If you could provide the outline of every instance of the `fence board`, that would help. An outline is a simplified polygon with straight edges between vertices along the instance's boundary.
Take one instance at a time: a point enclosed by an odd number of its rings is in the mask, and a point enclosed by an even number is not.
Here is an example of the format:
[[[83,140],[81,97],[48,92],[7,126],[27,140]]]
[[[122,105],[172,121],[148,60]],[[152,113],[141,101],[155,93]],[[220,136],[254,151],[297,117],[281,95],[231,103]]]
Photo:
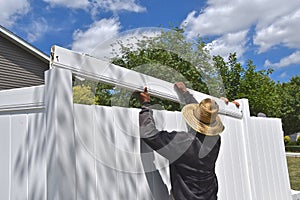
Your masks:
[[[74,116],[75,138],[76,160],[76,183],[77,200],[87,200],[85,199],[93,200],[97,199],[96,184],[96,172],[94,154],[95,156],[94,137],[94,132],[93,128],[95,123],[93,119],[93,110],[91,106],[78,105],[74,105]]]
[[[41,200],[46,199],[46,169],[45,146],[46,133],[45,120],[45,113],[32,113],[28,115],[28,140],[27,138],[28,144],[28,200]]]
[[[20,114],[22,115],[11,116],[11,163],[12,161],[11,168],[11,200],[21,200],[28,199],[28,142],[28,134],[28,119],[26,114]]]
[[[275,120],[274,118],[274,122],[270,128],[270,130],[273,134],[272,135],[270,139],[269,137],[270,141],[272,137],[273,141],[274,139],[274,146],[273,153],[274,153],[277,160],[277,171],[278,177],[276,180],[278,183],[278,179],[285,187],[284,191],[283,189],[278,190],[278,194],[279,192],[280,194],[281,199],[283,199],[290,196],[290,185],[287,162],[285,153],[284,142],[282,138],[283,134],[276,134],[278,130],[281,130],[282,128],[281,124],[279,119]],[[282,185],[278,186],[281,187],[281,186]]]
[[[116,189],[118,185],[117,179],[116,164],[116,155],[115,142],[116,138],[114,128],[114,124],[112,112],[112,107],[102,107],[96,106],[98,107],[94,107],[94,118],[95,140],[95,154],[96,158],[97,182],[97,193],[98,199],[118,199]]]
[[[137,181],[136,183],[137,175],[137,159],[138,151],[137,153],[138,147],[138,137],[135,136],[139,133],[137,129],[133,129],[132,122],[132,114],[130,109],[118,107],[113,107],[114,125],[115,132],[116,138],[116,164],[118,187],[118,199],[133,199],[133,200],[137,199]]]
[[[11,163],[10,159],[11,155],[10,148],[11,144],[10,137],[10,127],[11,129],[10,120],[10,116],[1,116],[0,114],[0,129],[1,127],[0,136],[1,137],[0,144],[0,162],[1,160],[0,169],[0,199],[10,199],[10,174],[11,170],[10,167]]]

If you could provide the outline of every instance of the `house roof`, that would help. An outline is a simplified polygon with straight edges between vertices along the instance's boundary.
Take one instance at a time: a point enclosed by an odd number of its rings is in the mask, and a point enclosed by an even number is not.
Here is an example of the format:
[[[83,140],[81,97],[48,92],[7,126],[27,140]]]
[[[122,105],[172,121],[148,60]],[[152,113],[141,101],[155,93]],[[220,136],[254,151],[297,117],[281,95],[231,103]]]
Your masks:
[[[13,33],[2,26],[0,24],[0,36],[1,36],[5,38],[13,43],[31,54],[36,57],[47,63],[49,63],[49,56],[44,53],[24,40]]]

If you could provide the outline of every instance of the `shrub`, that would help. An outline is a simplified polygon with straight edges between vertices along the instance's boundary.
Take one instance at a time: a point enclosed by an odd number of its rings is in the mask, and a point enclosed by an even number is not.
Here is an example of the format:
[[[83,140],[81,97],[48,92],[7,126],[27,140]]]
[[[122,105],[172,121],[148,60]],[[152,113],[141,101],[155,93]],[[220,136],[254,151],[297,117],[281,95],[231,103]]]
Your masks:
[[[297,145],[300,145],[300,134],[298,134],[296,139]]]
[[[284,136],[284,142],[286,146],[290,141],[291,140],[289,136]]]
[[[286,146],[285,149],[287,152],[300,152],[300,146]]]
[[[296,146],[297,144],[297,142],[295,141],[291,141],[286,145],[291,146]]]
[[[90,105],[95,103],[94,96],[93,92],[92,92],[90,87],[88,86],[82,85],[78,85],[73,87],[73,102],[76,103],[81,104],[85,104]]]

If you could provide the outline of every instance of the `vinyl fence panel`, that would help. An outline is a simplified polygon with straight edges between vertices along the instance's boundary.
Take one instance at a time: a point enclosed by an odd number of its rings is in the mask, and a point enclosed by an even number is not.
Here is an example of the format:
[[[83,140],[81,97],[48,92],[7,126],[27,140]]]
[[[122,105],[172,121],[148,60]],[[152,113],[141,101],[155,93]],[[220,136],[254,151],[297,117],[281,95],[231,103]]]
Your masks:
[[[168,161],[156,152],[153,153],[152,162],[147,154],[148,159],[146,163],[142,161],[143,155],[143,151],[139,148],[142,144],[138,137],[139,127],[137,126],[138,116],[138,109],[132,109],[116,107],[110,107],[75,105],[75,127],[82,127],[77,129],[78,133],[82,138],[76,137],[77,148],[81,148],[83,155],[75,159],[80,163],[84,163],[90,167],[77,168],[79,174],[84,172],[89,169],[93,175],[93,163],[91,153],[94,146],[101,148],[100,155],[94,157],[98,169],[106,170],[98,178],[97,195],[102,194],[119,199],[152,199],[151,195],[156,195],[156,199],[162,199],[166,198],[171,188]],[[264,199],[289,199],[288,189],[283,187],[287,182],[282,183],[274,180],[288,180],[282,176],[286,176],[289,174],[281,175],[283,169],[281,165],[273,165],[272,170],[268,166],[274,162],[280,163],[276,159],[276,154],[281,153],[278,146],[274,146],[274,142],[268,142],[268,138],[274,136],[280,139],[277,128],[279,123],[278,119],[270,119],[250,118],[248,122],[249,128],[252,133],[250,141],[244,141],[243,121],[232,117],[221,116],[226,129],[221,136],[222,140],[221,149],[216,166],[216,171],[219,182],[219,199],[249,199],[253,198]],[[154,111],[154,117],[159,130],[166,130],[170,131],[175,130],[181,131],[187,128],[180,112],[158,111]],[[245,175],[250,169],[254,175],[254,179],[255,185],[250,185],[251,182],[250,177]],[[257,140],[256,136],[260,136],[266,144],[263,148]],[[88,176],[81,180],[85,183],[90,183]],[[249,145],[252,150],[246,153],[245,145]],[[138,163],[142,163],[145,171],[140,171],[142,167],[138,167]],[[157,190],[163,188],[168,191],[162,192]],[[255,193],[251,193],[251,187],[254,188]],[[150,166],[156,167],[151,172]],[[89,139],[87,137],[93,138],[97,135],[95,140]],[[249,165],[249,159],[254,160]],[[104,176],[109,173],[110,177]],[[97,116],[93,120],[93,115]],[[141,190],[146,192],[142,194]],[[261,134],[269,134],[264,136]],[[100,163],[97,159],[101,159]],[[155,187],[158,183],[159,187]]]
[[[289,182],[287,178],[288,177],[287,164],[285,158],[285,153],[283,141],[281,132],[280,121],[276,119],[258,118],[252,117],[254,118],[249,119],[247,128],[249,134],[247,135],[249,142],[249,147],[252,151],[247,152],[251,163],[251,168],[254,178],[255,184],[252,185],[255,194],[257,198],[268,199],[289,199],[290,195],[290,186]]]
[[[4,91],[0,91],[0,193],[0,199],[16,200],[21,199],[73,200],[78,199],[101,200],[114,199],[153,200],[168,199],[171,187],[168,165],[169,161],[160,155],[143,142],[139,136],[139,113],[140,109],[73,104],[72,91],[72,77],[74,73],[132,90],[141,90],[144,84],[148,84],[151,94],[175,101],[180,101],[173,90],[173,84],[135,72],[83,55],[58,47],[54,47],[53,58],[60,58],[51,60],[52,69],[46,72],[45,86],[41,86]],[[216,171],[219,183],[219,190],[218,195],[220,200],[288,200],[292,198],[282,135],[281,123],[280,119],[250,117],[248,101],[244,99],[238,101],[242,104],[238,110],[233,104],[226,105],[223,101],[216,99],[220,107],[220,115],[226,129],[221,135],[221,149],[216,165]],[[161,110],[154,110],[154,117],[158,130],[170,130],[187,131],[188,127],[182,117],[181,113]],[[209,96],[195,91],[189,90],[198,101]]]
[[[1,133],[0,156],[1,167],[0,172],[1,179],[0,199],[10,199],[8,200],[20,199],[41,200],[46,199],[46,194],[47,190],[46,185],[46,161],[45,150],[46,142],[45,138],[46,134],[46,122],[44,108],[44,86],[37,86],[35,87],[22,88],[10,90],[4,90],[0,92],[0,135]]]
[[[249,182],[249,177],[244,175],[247,174],[247,164],[244,147],[245,145],[243,140],[242,121],[237,119],[221,116],[221,118],[224,124],[225,128],[224,132],[221,135],[221,147],[218,159],[216,165],[216,171],[219,183],[219,195],[220,199],[251,199],[250,189]]]
[[[1,152],[0,156],[1,162],[1,191],[0,193],[1,199],[20,199],[41,200],[46,198],[46,169],[45,146],[45,122],[44,113],[35,112],[33,113],[27,113],[0,115],[1,139]]]

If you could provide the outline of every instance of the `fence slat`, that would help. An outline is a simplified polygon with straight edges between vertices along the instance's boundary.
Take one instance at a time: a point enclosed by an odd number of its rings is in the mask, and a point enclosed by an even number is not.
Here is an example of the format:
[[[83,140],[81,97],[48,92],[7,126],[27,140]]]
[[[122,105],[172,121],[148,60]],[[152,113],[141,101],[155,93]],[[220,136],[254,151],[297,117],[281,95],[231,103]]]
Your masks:
[[[116,161],[115,137],[114,124],[112,112],[112,107],[104,107],[94,106],[94,118],[95,140],[95,147],[97,182],[97,195],[98,199],[118,199],[117,194],[118,196],[117,189],[118,184],[117,180]]]
[[[33,200],[41,200],[46,199],[46,160],[45,156],[46,132],[45,121],[46,121],[44,113],[32,113],[28,115],[28,194],[28,199]]]
[[[2,164],[0,164],[0,199],[9,199],[10,193],[10,170],[11,172],[10,165],[10,159],[11,155],[10,148],[11,144],[10,137],[11,132],[10,127],[11,129],[10,122],[10,116],[0,116],[0,130],[1,128],[0,135],[1,138],[0,143],[0,160]]]
[[[97,200],[96,185],[96,175],[95,162],[96,162],[94,157],[95,153],[94,144],[94,135],[93,107],[89,106],[81,105],[74,105],[74,118],[76,153],[76,171],[77,189],[76,187],[77,195],[77,200],[85,200],[87,199],[92,200]]]
[[[12,116],[11,119],[11,163],[12,161],[11,168],[11,199],[14,200],[28,199],[28,145],[27,141],[28,127],[28,120],[26,114],[21,114],[23,115]]]

